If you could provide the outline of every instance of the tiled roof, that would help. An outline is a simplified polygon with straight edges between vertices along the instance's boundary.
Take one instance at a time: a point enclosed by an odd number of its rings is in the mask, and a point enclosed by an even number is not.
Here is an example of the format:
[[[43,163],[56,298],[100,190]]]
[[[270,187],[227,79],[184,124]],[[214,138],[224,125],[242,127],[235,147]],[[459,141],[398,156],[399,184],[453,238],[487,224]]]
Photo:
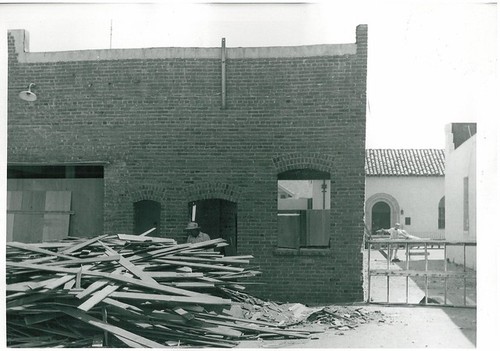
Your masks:
[[[444,150],[440,149],[367,149],[365,160],[365,172],[366,176],[444,176],[445,172],[445,157]]]

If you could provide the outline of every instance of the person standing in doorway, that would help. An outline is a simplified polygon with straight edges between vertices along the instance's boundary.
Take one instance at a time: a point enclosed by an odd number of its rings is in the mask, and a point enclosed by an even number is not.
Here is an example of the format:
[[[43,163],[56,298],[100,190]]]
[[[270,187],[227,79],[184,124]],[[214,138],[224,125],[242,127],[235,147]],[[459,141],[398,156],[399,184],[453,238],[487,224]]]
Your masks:
[[[187,238],[187,243],[197,243],[206,241],[210,240],[210,236],[207,234],[203,232],[201,232],[201,228],[198,224],[197,222],[189,222],[185,229],[188,235]]]

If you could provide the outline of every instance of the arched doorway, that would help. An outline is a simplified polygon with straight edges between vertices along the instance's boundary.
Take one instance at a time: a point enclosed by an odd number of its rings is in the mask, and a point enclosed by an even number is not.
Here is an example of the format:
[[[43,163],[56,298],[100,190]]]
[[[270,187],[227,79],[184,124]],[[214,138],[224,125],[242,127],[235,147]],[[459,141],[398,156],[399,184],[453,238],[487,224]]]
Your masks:
[[[193,219],[193,206],[196,205],[195,217],[194,220],[201,226],[201,230],[209,235],[211,239],[220,238],[224,239],[229,245],[221,249],[222,253],[228,256],[237,254],[237,204],[234,202],[222,199],[204,199],[190,202],[188,211],[189,217],[188,221]]]
[[[152,236],[160,234],[160,227],[159,229],[160,221],[161,205],[159,202],[150,200],[143,200],[134,202],[134,223],[133,234],[141,234],[154,227],[157,229],[151,234]]]
[[[372,210],[372,223],[371,221],[372,234],[375,234],[376,231],[383,228],[386,229],[391,227],[391,208],[387,203],[383,201],[379,201],[373,205]]]

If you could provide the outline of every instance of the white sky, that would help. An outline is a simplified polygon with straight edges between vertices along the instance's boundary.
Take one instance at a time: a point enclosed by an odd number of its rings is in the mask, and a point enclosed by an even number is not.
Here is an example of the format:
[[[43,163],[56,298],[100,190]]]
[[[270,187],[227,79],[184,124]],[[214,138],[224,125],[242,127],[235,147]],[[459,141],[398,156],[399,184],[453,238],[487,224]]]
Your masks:
[[[331,1],[263,4],[255,1],[251,4],[194,2],[143,3],[139,2],[116,4],[0,4],[0,22],[5,29],[27,29],[30,35],[30,51],[56,51],[113,48],[198,46],[219,47],[222,36],[226,38],[226,47],[299,45],[355,42],[355,25],[366,23],[369,27],[367,138],[367,148],[444,148],[444,125],[453,122],[481,122],[487,119],[494,96],[494,76],[496,67],[497,39],[496,5],[482,1],[354,1]]]

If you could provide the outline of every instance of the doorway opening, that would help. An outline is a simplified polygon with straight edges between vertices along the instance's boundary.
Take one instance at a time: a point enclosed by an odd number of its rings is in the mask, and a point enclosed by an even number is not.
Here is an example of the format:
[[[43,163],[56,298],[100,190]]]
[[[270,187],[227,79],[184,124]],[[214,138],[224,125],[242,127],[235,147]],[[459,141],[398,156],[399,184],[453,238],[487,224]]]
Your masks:
[[[372,234],[376,234],[376,230],[377,231],[381,229],[387,229],[391,227],[391,210],[389,205],[386,202],[380,201],[375,203],[372,209],[372,221],[371,226],[372,230]]]
[[[134,223],[133,234],[140,234],[145,232],[154,227],[156,230],[150,235],[155,236],[160,232],[160,221],[161,205],[159,202],[151,200],[142,200],[134,203]]]
[[[197,222],[201,228],[201,231],[209,235],[211,239],[220,238],[224,239],[229,245],[220,249],[221,253],[227,256],[237,255],[237,203],[230,201],[216,198],[214,199],[209,199],[193,201],[188,204],[188,221],[193,220]]]

